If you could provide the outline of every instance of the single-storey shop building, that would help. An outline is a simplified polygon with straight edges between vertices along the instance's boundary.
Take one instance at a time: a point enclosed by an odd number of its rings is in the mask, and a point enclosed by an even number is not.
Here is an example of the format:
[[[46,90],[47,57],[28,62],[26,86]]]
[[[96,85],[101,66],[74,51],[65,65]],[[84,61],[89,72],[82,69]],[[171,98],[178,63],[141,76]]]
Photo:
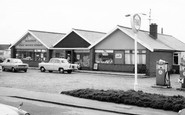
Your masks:
[[[81,69],[86,69],[91,70],[128,72],[134,72],[134,44],[135,36],[131,28],[120,26],[118,26],[108,33],[92,31],[77,29],[72,29],[69,33],[65,34],[61,33],[47,32],[40,31],[30,30],[19,40],[15,44],[11,46],[12,56],[13,57],[21,58],[25,62],[29,63],[31,67],[32,66],[38,66],[38,63],[42,61],[48,61],[52,57],[60,57],[69,58],[71,63],[78,63],[81,65]],[[150,31],[139,31],[137,35],[138,47],[138,72],[145,73],[150,76],[155,76],[156,72],[156,61],[162,59],[169,62],[169,68],[175,72],[179,72],[179,67],[181,60],[180,52],[185,51],[185,44],[172,36],[163,34],[157,34],[157,24],[150,24]]]

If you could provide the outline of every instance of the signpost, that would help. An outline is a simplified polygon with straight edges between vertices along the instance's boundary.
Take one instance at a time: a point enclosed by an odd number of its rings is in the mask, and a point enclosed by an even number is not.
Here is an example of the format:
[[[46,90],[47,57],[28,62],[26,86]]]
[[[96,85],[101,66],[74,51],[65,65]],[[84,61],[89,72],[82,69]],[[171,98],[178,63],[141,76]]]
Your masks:
[[[137,37],[138,33],[138,32],[141,26],[141,16],[140,18],[139,14],[133,14],[135,15],[131,15],[131,25],[133,33],[134,33],[134,48],[135,62],[135,79],[134,86],[134,90],[137,90],[138,81],[137,78],[137,41],[138,35]],[[130,15],[126,15],[127,17],[130,16]]]

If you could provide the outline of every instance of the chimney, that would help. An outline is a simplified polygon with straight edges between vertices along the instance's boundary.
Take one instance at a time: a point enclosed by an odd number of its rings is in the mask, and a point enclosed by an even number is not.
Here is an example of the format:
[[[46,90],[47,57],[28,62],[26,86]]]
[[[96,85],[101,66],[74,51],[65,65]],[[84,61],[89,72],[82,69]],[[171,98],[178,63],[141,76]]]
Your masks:
[[[158,35],[157,30],[157,24],[153,23],[150,25],[150,32],[149,36],[155,39],[157,39],[157,33]]]

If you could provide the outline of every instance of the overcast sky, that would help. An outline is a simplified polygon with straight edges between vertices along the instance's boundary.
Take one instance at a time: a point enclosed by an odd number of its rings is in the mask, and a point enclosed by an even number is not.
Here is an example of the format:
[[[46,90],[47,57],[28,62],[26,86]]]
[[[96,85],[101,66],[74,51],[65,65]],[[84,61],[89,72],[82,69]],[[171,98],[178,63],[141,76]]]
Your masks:
[[[184,42],[185,42],[185,17],[184,13],[185,9],[185,0],[0,0],[0,43],[14,43],[19,39],[30,29],[34,30],[49,31],[67,33],[73,28],[91,30],[105,32],[109,32],[117,26],[115,25],[120,25],[130,27],[130,18],[124,16],[127,14],[140,13],[144,13],[149,14],[149,10],[151,9],[152,22],[157,24],[159,33],[162,27],[164,34],[168,34],[173,36]],[[141,27],[142,30],[148,30],[149,25],[148,16],[142,16],[142,20]]]

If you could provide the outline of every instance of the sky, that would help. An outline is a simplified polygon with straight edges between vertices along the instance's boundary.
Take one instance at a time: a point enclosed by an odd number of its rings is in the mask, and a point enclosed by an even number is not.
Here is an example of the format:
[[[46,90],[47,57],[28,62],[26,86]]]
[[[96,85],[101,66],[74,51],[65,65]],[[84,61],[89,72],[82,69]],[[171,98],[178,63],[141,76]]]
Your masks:
[[[116,25],[120,25],[128,27],[131,27],[130,22],[130,17],[124,17],[128,14],[143,13],[148,14],[145,16],[141,16],[141,29],[149,31],[149,12],[151,8],[151,22],[158,24],[158,32],[160,33],[162,27],[164,35],[165,34],[171,35],[185,43],[185,17],[184,13],[185,9],[185,0],[0,0],[0,44],[12,44],[16,42],[29,30],[51,31],[52,32],[69,33],[72,28],[90,30],[104,32],[108,33],[114,29]]]

